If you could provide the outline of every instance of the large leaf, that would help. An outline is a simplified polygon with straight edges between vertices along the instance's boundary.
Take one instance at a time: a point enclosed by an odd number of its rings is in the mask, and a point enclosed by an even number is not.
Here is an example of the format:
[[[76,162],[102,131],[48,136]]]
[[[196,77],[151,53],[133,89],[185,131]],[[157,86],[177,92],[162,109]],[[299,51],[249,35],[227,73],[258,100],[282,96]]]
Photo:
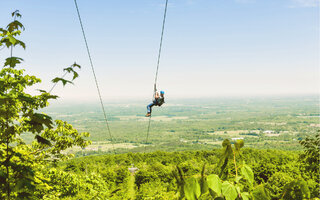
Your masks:
[[[226,200],[235,200],[237,197],[237,192],[235,186],[230,183],[227,181],[226,181],[222,183],[222,193],[225,197]]]
[[[38,113],[34,113],[32,117],[33,119],[42,124],[43,124],[49,128],[50,128],[54,127],[51,125],[53,124],[52,119],[51,117],[45,114]]]
[[[191,179],[187,179],[185,184],[184,186],[184,190],[185,196],[187,200],[197,200],[201,194],[201,191],[200,186],[198,182],[195,178],[189,178]]]
[[[213,175],[209,175],[207,178],[208,187],[213,191],[219,196],[221,195],[222,185],[221,181],[218,175],[212,174]]]
[[[35,113],[31,113],[27,115],[25,115],[31,119],[27,121],[26,122],[30,125],[29,130],[29,131],[34,132],[32,133],[36,132],[40,133],[44,128],[43,124],[44,125],[48,127],[48,128],[52,128],[53,126],[52,118],[49,116],[45,114]]]
[[[17,20],[14,20],[14,21],[8,24],[7,27],[7,28],[9,32],[14,32],[12,31],[20,29],[24,30],[25,29],[22,23]]]
[[[242,176],[246,177],[245,178],[249,183],[251,187],[253,186],[254,176],[254,174],[251,168],[245,164],[244,164],[242,168],[241,169]]]
[[[250,194],[247,192],[243,192],[245,193],[241,193],[241,196],[243,200],[250,200]]]
[[[23,60],[22,58],[16,57],[8,57],[10,58],[6,58],[6,60],[4,66],[10,66],[12,68],[16,66],[16,65],[21,63]]]

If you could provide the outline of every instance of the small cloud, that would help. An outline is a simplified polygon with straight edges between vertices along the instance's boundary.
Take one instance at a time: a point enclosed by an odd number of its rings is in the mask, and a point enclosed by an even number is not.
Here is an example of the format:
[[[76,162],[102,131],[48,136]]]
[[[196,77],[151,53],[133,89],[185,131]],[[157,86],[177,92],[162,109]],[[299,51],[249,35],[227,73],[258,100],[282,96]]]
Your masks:
[[[290,6],[288,6],[292,8],[299,7],[318,7],[320,4],[320,0],[292,0],[293,4]]]

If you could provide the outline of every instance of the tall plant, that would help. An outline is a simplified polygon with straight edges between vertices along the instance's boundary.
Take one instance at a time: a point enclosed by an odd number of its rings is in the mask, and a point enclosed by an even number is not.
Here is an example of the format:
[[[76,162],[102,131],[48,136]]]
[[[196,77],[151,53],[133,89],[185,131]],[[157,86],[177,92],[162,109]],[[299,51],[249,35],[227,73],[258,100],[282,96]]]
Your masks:
[[[205,168],[203,168],[201,175],[194,175],[196,176],[186,178],[181,169],[177,166],[177,173],[174,173],[177,181],[178,189],[177,195],[178,195],[180,199],[195,200],[207,199],[222,200],[271,200],[270,193],[271,191],[262,184],[258,185],[254,183],[254,174],[251,168],[243,160],[237,161],[241,154],[240,153],[241,149],[244,145],[243,140],[237,140],[232,147],[231,141],[225,139],[222,144],[223,149],[220,161],[220,171],[219,175],[213,174],[206,176],[204,172]],[[301,178],[290,182],[285,185],[282,193],[280,199],[296,200],[299,199],[310,199],[310,192],[307,183]],[[229,160],[233,161],[232,167],[235,171],[235,173],[231,173],[226,169],[231,166],[228,166]]]
[[[5,192],[0,192],[0,199],[31,199],[37,187],[46,187],[46,181],[41,171],[48,163],[67,158],[70,156],[63,154],[63,150],[76,145],[82,147],[87,146],[90,142],[85,139],[90,133],[80,133],[68,123],[60,120],[53,120],[51,116],[41,112],[40,109],[49,106],[49,100],[57,99],[59,97],[51,94],[45,90],[38,90],[38,94],[34,95],[27,92],[26,89],[42,81],[34,76],[25,74],[25,70],[17,67],[23,62],[23,58],[13,56],[13,49],[19,46],[25,49],[27,45],[18,39],[24,29],[23,24],[16,19],[21,18],[19,11],[12,12],[13,21],[4,28],[0,28],[0,47],[7,47],[10,51],[10,57],[6,58],[3,66],[0,72],[0,190]],[[75,69],[81,67],[75,63],[69,67],[64,69],[65,72],[73,74],[72,80],[57,77],[52,80],[54,84],[61,82],[65,85],[79,76]],[[20,136],[25,133],[34,135],[34,139],[31,144],[26,144]]]

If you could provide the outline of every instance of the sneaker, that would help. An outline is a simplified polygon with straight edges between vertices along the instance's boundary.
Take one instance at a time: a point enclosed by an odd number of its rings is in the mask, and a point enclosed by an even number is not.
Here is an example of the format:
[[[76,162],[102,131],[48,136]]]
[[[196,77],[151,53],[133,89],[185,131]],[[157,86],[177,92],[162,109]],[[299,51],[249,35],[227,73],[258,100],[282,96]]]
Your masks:
[[[150,117],[151,115],[151,113],[148,113],[144,116],[146,117]]]

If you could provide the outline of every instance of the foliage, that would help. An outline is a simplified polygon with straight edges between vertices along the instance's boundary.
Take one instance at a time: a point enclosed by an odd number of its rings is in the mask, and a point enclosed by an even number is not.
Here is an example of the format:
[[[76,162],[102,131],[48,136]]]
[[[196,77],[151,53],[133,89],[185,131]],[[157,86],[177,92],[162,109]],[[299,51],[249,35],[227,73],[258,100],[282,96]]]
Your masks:
[[[248,193],[252,191],[252,189],[254,178],[251,168],[243,163],[241,167],[241,175],[243,176],[238,176],[238,169],[236,161],[236,155],[240,155],[240,149],[244,146],[244,142],[241,140],[236,141],[234,144],[234,148],[233,149],[229,140],[225,140],[222,144],[223,148],[223,152],[221,158],[221,162],[220,176],[223,175],[224,179],[231,177],[223,173],[227,168],[229,158],[233,156],[235,172],[235,177],[230,180],[230,181],[221,179],[217,174],[212,174],[204,178],[204,173],[201,174],[201,179],[199,180],[206,179],[206,184],[199,185],[198,181],[194,177],[181,181],[183,176],[182,172],[178,169],[180,176],[179,180],[177,181],[181,188],[183,188],[183,192],[180,192],[180,198],[184,197],[189,200],[193,200],[200,199],[202,195],[207,197],[209,194],[214,198],[218,199],[220,198],[224,198],[227,200],[235,200],[236,198],[247,199],[252,195]],[[244,177],[245,183],[239,181]],[[250,186],[248,191],[246,187],[245,189],[246,184]]]
[[[306,182],[308,182],[308,186],[312,195],[310,196],[314,196],[319,195],[319,186],[320,188],[319,179],[320,170],[319,166],[320,160],[319,154],[320,156],[320,148],[319,150],[320,142],[320,130],[318,130],[317,134],[313,137],[308,137],[305,139],[300,141],[300,144],[304,147],[304,151],[300,156],[300,161],[301,163],[300,170],[304,172],[304,178],[309,181]]]
[[[100,174],[107,185],[109,199],[186,199],[185,191],[201,200],[208,199],[225,199],[222,189],[222,185],[224,182],[224,192],[228,191],[227,184],[232,192],[234,187],[237,194],[237,200],[241,199],[263,199],[274,200],[281,199],[285,187],[291,188],[286,185],[297,179],[301,180],[299,177],[305,177],[305,173],[299,170],[299,152],[272,150],[260,150],[248,148],[241,148],[241,152],[237,154],[236,158],[238,169],[238,178],[236,179],[236,175],[235,166],[233,162],[229,162],[225,170],[229,173],[227,179],[223,179],[218,176],[221,169],[219,160],[223,159],[224,149],[214,149],[209,151],[156,152],[143,154],[139,153],[132,153],[113,155],[87,156],[65,161],[61,163],[57,166],[58,169],[82,177],[92,173]],[[267,162],[268,159],[270,166],[274,165],[274,174],[269,177],[267,183],[258,183],[256,176],[262,173],[257,167],[253,167]],[[310,190],[310,198],[314,198],[318,196],[317,189],[312,181],[304,178]],[[140,170],[132,176],[129,172],[127,168],[131,166],[132,162]],[[292,189],[285,197],[292,198],[299,197],[299,190],[295,193]],[[195,185],[196,190],[188,191],[189,185]],[[201,195],[197,197],[199,189],[200,187]],[[231,154],[229,158],[232,161],[234,156]],[[81,198],[80,193],[75,196]],[[249,169],[251,167],[252,174]],[[184,185],[188,182],[188,186]],[[312,188],[315,192],[311,192]],[[250,181],[252,181],[252,188]]]
[[[274,174],[269,180],[268,184],[254,184],[254,174],[251,168],[243,160],[240,166],[241,176],[238,176],[238,169],[235,155],[240,155],[240,148],[244,146],[243,141],[235,142],[233,149],[229,141],[225,140],[222,144],[223,148],[223,152],[221,158],[222,162],[221,171],[226,171],[228,158],[233,155],[235,174],[227,175],[221,173],[223,176],[222,180],[217,174],[212,174],[206,177],[206,184],[199,184],[195,176],[185,179],[182,171],[179,167],[177,168],[179,176],[175,176],[178,184],[180,199],[194,200],[201,199],[204,197],[208,198],[210,196],[214,199],[219,199],[221,198],[226,200],[247,199],[265,200],[274,199],[303,199],[310,198],[310,192],[306,181],[301,178],[295,180],[289,177],[287,174],[283,173]],[[202,172],[200,180],[205,179]]]
[[[25,75],[25,69],[17,69],[19,64],[23,62],[22,58],[12,56],[13,48],[17,46],[26,47],[24,43],[17,39],[24,27],[16,18],[21,18],[20,12],[16,11],[11,15],[15,18],[5,29],[0,28],[0,46],[4,45],[8,48],[11,48],[11,56],[7,58],[2,69],[0,71],[0,166],[0,187],[1,191],[5,191],[0,194],[0,199],[33,199],[37,193],[36,191],[50,188],[47,175],[44,169],[50,163],[61,160],[70,156],[64,154],[63,151],[70,147],[75,146],[84,147],[91,143],[83,138],[90,136],[89,133],[80,133],[69,124],[60,120],[54,120],[48,115],[39,111],[48,106],[50,100],[57,99],[57,97],[44,90],[38,90],[40,94],[34,95],[27,93],[26,89],[42,81],[35,76]],[[33,134],[35,138],[31,144],[26,144],[20,136],[24,133]]]
[[[320,156],[319,158],[320,152],[320,147],[319,149],[320,143],[320,130],[318,130],[318,133],[314,136],[316,137],[308,137],[304,140],[301,140],[300,143],[304,148],[304,152],[300,157],[305,164],[305,170],[310,172],[311,175],[316,175],[318,179],[317,173],[318,174],[319,174],[319,170]]]
[[[138,193],[136,199],[139,200],[147,199],[154,200],[167,200],[176,199],[175,191],[167,192],[167,184],[161,181],[156,181],[158,180],[147,183],[145,183],[141,185]]]
[[[285,186],[283,192],[282,199],[293,200],[303,199],[307,199],[310,198],[310,192],[308,187],[306,181],[301,178],[300,179],[294,180]]]
[[[266,188],[270,191],[271,195],[270,196],[274,199],[280,199],[283,192],[285,186],[293,181],[294,179],[287,174],[283,172],[276,172],[269,178],[267,183],[266,184]]]

